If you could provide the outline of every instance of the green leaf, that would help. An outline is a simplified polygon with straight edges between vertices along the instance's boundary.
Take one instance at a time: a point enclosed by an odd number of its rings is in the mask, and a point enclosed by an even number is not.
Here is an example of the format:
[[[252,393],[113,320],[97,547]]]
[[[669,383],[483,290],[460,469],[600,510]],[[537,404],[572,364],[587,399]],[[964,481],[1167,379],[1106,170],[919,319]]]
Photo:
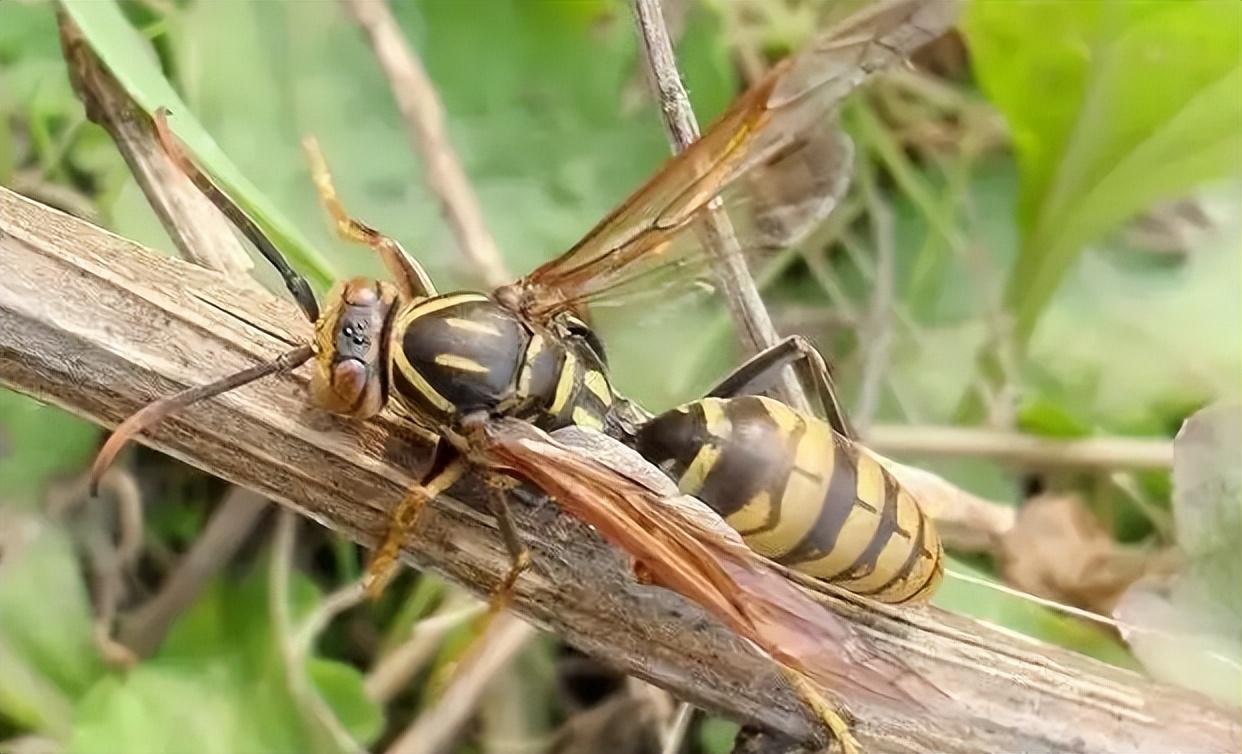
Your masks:
[[[704,718],[699,730],[699,739],[702,749],[709,754],[727,754],[733,750],[735,741],[740,728],[738,724],[726,719],[715,717]]]
[[[975,0],[963,22],[979,84],[1009,122],[1023,178],[1019,217],[1023,238],[1019,257],[1008,281],[1006,303],[1016,317],[1018,337],[1025,343],[1045,306],[1083,248],[1122,221],[1160,199],[1175,196],[1208,181],[1237,174],[1242,153],[1238,136],[1242,126],[1242,69],[1238,33],[1242,4],[1215,0],[1064,2],[1057,0],[1004,3]]]
[[[1167,435],[1193,409],[1238,395],[1238,376],[1242,371],[1242,298],[1238,294],[1238,281],[1242,273],[1242,256],[1237,253],[1242,226],[1237,209],[1242,203],[1242,187],[1236,184],[1196,193],[1194,201],[1212,221],[1192,251],[1173,268],[1165,264],[1141,264],[1134,252],[1119,248],[1112,238],[1084,254],[1065,280],[1028,347],[1030,369],[1039,372],[1026,382],[1083,424],[1111,433]]]
[[[4,575],[0,580],[0,652],[9,656],[7,660],[0,659],[0,713],[38,729],[57,728],[65,702],[83,694],[104,670],[92,639],[92,610],[75,554],[66,533],[41,519],[0,508]]]
[[[269,742],[256,735],[258,727],[244,724],[239,716],[247,710],[247,694],[239,674],[223,666],[201,666],[146,662],[123,677],[107,678],[96,686],[79,706],[68,751],[89,754],[126,751],[138,754],[175,751],[187,754],[223,754],[269,751]],[[266,721],[269,730],[281,730],[290,725],[290,720],[273,718]]]
[[[210,710],[211,715],[227,715],[239,729],[235,750],[305,751],[322,742],[319,724],[309,718],[289,690],[282,653],[271,618],[266,568],[259,567],[241,583],[218,582],[212,585],[176,623],[153,661],[159,668],[199,668],[219,682],[221,695],[232,700],[231,705]],[[382,731],[382,709],[366,696],[359,671],[343,663],[314,656],[307,658],[306,671],[328,706],[354,738],[366,744]],[[291,616],[295,622],[315,608],[322,595],[305,573],[293,572],[290,585]],[[278,730],[281,740],[271,740]],[[265,740],[256,750],[255,740]]]
[[[1153,675],[1210,694],[1233,705],[1242,704],[1242,592],[1237,589],[1242,577],[1242,477],[1242,406],[1231,404],[1205,408],[1188,419],[1174,442],[1174,512],[1178,543],[1186,558],[1184,569],[1170,583],[1140,582],[1128,591],[1115,610],[1116,617],[1130,626],[1123,632],[1134,651]]]
[[[100,432],[98,428],[56,407],[43,404],[33,399],[11,391],[0,389],[0,496],[0,504],[32,503],[38,499],[49,478],[81,469],[92,455]]]
[[[363,683],[364,679],[360,671],[343,663],[312,657],[308,662],[307,671],[311,679],[327,704],[334,712],[347,731],[356,739],[362,741],[372,741],[382,732],[384,720],[381,707],[367,696]]]
[[[202,166],[269,236],[279,249],[289,256],[290,262],[321,287],[329,285],[336,277],[332,268],[302,235],[238,169],[194,116],[163,74],[147,43],[128,22],[114,0],[62,0],[62,4],[101,59],[138,105],[149,114],[164,106],[170,110],[169,123],[172,129],[184,142]]]
[[[1026,401],[1020,406],[1018,416],[1018,425],[1025,432],[1048,437],[1069,438],[1079,438],[1091,435],[1091,428],[1064,406],[1045,397],[1035,397]]]

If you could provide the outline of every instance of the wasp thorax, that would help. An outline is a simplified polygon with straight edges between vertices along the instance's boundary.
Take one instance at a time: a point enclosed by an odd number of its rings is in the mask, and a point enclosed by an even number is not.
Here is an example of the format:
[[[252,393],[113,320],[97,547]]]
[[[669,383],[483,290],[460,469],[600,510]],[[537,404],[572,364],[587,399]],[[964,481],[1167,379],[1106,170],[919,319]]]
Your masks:
[[[311,383],[311,397],[315,405],[330,412],[360,418],[367,418],[379,412],[386,401],[386,374],[384,354],[389,315],[397,298],[397,292],[390,284],[363,278],[356,278],[336,284],[325,301],[325,310],[316,324],[316,364]]]

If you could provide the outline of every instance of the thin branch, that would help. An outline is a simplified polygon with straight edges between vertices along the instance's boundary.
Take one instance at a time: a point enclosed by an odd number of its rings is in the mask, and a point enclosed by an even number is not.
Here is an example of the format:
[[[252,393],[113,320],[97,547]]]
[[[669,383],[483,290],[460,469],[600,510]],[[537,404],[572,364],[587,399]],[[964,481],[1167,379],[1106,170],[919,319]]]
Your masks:
[[[332,740],[332,747],[322,747],[323,752],[354,752],[361,754],[365,751],[353,738],[325,701],[307,674],[305,646],[300,645],[291,615],[290,588],[297,527],[299,520],[292,510],[282,509],[279,514],[273,538],[269,575],[268,607],[276,641],[281,651],[286,683],[292,696],[321,734]],[[318,745],[319,735],[312,738]]]
[[[729,310],[745,350],[750,353],[757,353],[775,344],[779,337],[743,257],[732,223],[723,209],[717,207],[708,212],[697,229],[700,240],[712,255],[716,274],[721,283]],[[681,152],[700,137],[699,127],[677,68],[675,56],[658,0],[633,0],[633,7],[641,44],[653,87],[657,94],[670,144],[674,153]],[[784,369],[777,395],[795,407],[806,409],[809,405],[791,369]]]
[[[868,156],[855,161],[859,168],[860,185],[867,205],[868,215],[872,227],[876,260],[872,295],[866,322],[860,333],[860,341],[864,350],[864,354],[857,409],[853,415],[854,427],[864,435],[875,416],[893,337],[892,326],[895,298],[895,258],[894,221],[891,209],[879,193],[875,184],[874,168]]]
[[[0,383],[109,426],[154,397],[243,368],[310,339],[311,329],[292,304],[143,248],[0,188]],[[864,637],[874,652],[900,660],[945,694],[933,712],[846,695],[858,738],[868,752],[931,751],[959,754],[981,751],[1163,751],[1236,752],[1242,748],[1240,715],[1195,693],[933,608],[885,607],[814,593]],[[518,489],[509,501],[535,566],[517,583],[514,610],[623,672],[639,676],[704,709],[806,740],[814,725],[769,662],[695,606],[668,591],[637,584],[625,559],[552,503]],[[307,407],[307,367],[204,402],[166,420],[144,441],[217,475],[254,489],[367,546],[387,530],[389,514],[427,460],[430,448],[404,425],[385,415],[361,424],[327,416]],[[476,477],[429,505],[403,553],[411,564],[433,568],[480,595],[490,593],[509,565]]]
[[[148,656],[158,648],[176,618],[193,603],[202,590],[237,553],[267,507],[266,501],[253,491],[239,487],[229,491],[187,551],[178,561],[170,575],[164,580],[155,596],[122,619],[119,634],[120,641],[141,656]]]
[[[1052,439],[1005,430],[926,425],[874,425],[866,435],[867,445],[884,454],[920,457],[969,457],[991,460],[1024,468],[1036,468],[1167,470],[1173,466],[1173,448],[1171,440],[1157,438],[1093,437],[1078,439]]]
[[[293,644],[302,654],[309,653],[315,640],[327,627],[332,620],[342,613],[366,601],[366,594],[363,584],[363,579],[359,578],[346,584],[327,595],[313,611],[302,620],[293,630]]]
[[[695,709],[693,705],[683,702],[678,705],[673,721],[662,734],[662,754],[680,754],[695,713]]]
[[[449,224],[461,251],[481,280],[491,287],[497,287],[512,280],[497,246],[487,228],[479,202],[445,132],[443,108],[433,83],[415,52],[406,41],[396,21],[384,0],[341,0],[365,34],[376,58],[389,82],[396,103],[407,128],[413,149],[424,165],[427,184],[439,199],[444,217]]]
[[[452,680],[436,703],[418,716],[387,750],[386,754],[436,754],[446,749],[474,713],[488,684],[537,634],[534,628],[510,614],[503,614],[492,621],[483,635],[476,639],[478,652],[470,661],[470,665],[454,673]]]
[[[487,607],[486,603],[474,601],[464,606],[454,601],[435,614],[417,623],[407,639],[382,658],[365,678],[364,687],[369,698],[382,702],[386,702],[408,685],[413,678],[433,657],[445,635],[463,623],[481,614]]]

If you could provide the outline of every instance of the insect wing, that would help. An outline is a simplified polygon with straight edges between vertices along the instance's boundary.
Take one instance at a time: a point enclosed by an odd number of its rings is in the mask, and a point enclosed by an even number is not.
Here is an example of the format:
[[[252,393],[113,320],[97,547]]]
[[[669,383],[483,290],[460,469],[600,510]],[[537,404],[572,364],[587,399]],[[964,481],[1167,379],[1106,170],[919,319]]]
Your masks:
[[[555,442],[527,424],[512,419],[489,424],[485,452],[489,462],[516,472],[546,492],[571,514],[592,526],[606,539],[626,552],[649,581],[689,598],[779,662],[828,688],[865,694],[885,702],[921,706],[926,697],[911,689],[912,670],[872,649],[852,627],[780,575],[769,563],[740,543],[724,537],[702,525],[643,484]]]
[[[853,150],[848,141],[832,124],[831,115],[843,97],[877,69],[902,59],[952,25],[956,0],[886,0],[845,21],[800,53],[783,61],[737,100],[700,139],[670,161],[568,251],[516,282],[524,310],[538,318],[636,290],[658,288],[670,278],[690,278],[707,264],[707,252],[689,230],[710,210],[723,203],[738,226],[738,245],[747,253],[793,244],[831,211],[847,187]]]

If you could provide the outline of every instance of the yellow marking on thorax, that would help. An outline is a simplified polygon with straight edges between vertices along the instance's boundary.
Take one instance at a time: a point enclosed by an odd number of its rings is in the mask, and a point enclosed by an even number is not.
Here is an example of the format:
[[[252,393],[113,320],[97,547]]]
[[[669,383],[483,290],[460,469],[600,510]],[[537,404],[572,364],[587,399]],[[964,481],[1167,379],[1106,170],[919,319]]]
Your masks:
[[[500,337],[503,333],[490,324],[473,320],[450,317],[442,320],[448,327],[468,331],[475,333]]]
[[[602,431],[604,427],[604,423],[598,416],[581,406],[576,406],[572,413],[572,421],[578,426]]]
[[[393,338],[394,342],[390,343],[389,353],[392,354],[390,370],[400,372],[413,386],[418,393],[439,410],[450,414],[456,411],[456,407],[433,388],[409,361],[404,351],[400,346],[399,335],[400,331],[394,329]],[[399,392],[394,391],[394,395],[398,396],[398,401],[410,399]]]
[[[562,368],[555,391],[553,403],[549,410],[549,414],[556,415],[565,407],[573,388],[577,369],[577,360],[571,352],[566,351]]]
[[[407,306],[395,316],[393,328],[394,333],[403,332],[415,320],[441,310],[464,303],[486,301],[490,300],[484,295],[472,292],[456,293],[419,300]]]
[[[472,359],[456,354],[446,353],[436,354],[433,361],[438,365],[448,368],[466,372],[477,373],[485,373],[489,371],[487,367],[480,363]]]
[[[588,369],[583,376],[584,384],[592,393],[598,397],[605,406],[611,405],[612,401],[612,395],[606,378],[602,372],[595,370]]]
[[[532,365],[545,349],[545,340],[539,333],[534,333],[529,342],[524,357],[523,366],[518,376],[517,395],[527,397],[530,393],[530,388],[532,377]]]
[[[421,300],[410,307],[406,312],[411,318],[424,316],[437,311],[464,303],[485,301],[489,300],[487,296],[477,292],[463,292],[454,294],[448,294]]]
[[[705,398],[698,402],[704,415],[705,426],[707,433],[718,438],[727,438],[732,432],[731,422],[725,413],[726,399],[714,398]]]

